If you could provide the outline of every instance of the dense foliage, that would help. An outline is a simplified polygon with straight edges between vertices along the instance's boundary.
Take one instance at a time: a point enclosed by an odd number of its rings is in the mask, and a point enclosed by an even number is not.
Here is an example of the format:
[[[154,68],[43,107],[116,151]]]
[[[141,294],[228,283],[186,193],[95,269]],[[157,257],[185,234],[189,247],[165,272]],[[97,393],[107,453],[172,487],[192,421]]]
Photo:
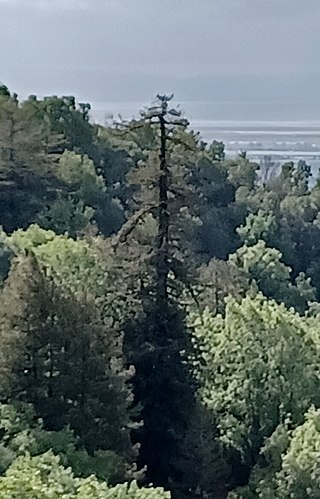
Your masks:
[[[222,142],[205,143],[176,108],[171,108],[171,98],[160,96],[132,122],[101,126],[90,121],[90,104],[77,104],[73,96],[39,98],[32,96],[23,103],[2,84],[0,88],[0,341],[0,496],[10,499],[53,498],[80,499],[188,497],[262,499],[319,497],[320,315],[320,182],[305,162],[287,163],[272,172],[249,160],[243,152],[238,158],[227,159]]]

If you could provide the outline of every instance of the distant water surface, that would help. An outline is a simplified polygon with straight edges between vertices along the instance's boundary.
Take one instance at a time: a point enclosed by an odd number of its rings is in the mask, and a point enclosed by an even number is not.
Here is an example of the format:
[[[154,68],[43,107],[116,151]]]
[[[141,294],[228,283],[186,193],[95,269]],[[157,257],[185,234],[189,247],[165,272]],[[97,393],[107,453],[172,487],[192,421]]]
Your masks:
[[[242,151],[247,151],[248,157],[258,161],[267,155],[277,162],[281,162],[289,160],[297,161],[302,158],[312,165],[314,173],[318,173],[320,165],[320,104],[293,103],[291,104],[271,102],[266,103],[248,102],[183,102],[180,107],[191,123],[190,128],[200,132],[204,141],[220,140],[225,143],[227,154],[233,156]],[[139,116],[139,110],[149,104],[142,102],[98,102],[92,104],[92,119],[102,123],[107,122],[112,116],[117,117],[118,113],[125,119]]]

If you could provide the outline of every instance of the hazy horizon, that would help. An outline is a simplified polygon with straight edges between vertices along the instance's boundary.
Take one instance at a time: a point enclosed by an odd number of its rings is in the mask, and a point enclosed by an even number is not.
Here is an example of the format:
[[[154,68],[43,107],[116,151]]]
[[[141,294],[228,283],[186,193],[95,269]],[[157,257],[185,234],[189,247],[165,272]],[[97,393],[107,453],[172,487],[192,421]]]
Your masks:
[[[32,94],[74,94],[79,101],[100,102],[144,101],[147,105],[157,92],[175,92],[176,102],[216,102],[216,115],[225,112],[225,119],[255,119],[260,112],[262,119],[316,119],[320,114],[320,57],[319,46],[320,2],[316,0],[207,0],[162,0],[161,5],[151,0],[0,0],[0,42],[3,49],[0,55],[0,80],[23,97]],[[210,110],[210,119],[215,117]]]

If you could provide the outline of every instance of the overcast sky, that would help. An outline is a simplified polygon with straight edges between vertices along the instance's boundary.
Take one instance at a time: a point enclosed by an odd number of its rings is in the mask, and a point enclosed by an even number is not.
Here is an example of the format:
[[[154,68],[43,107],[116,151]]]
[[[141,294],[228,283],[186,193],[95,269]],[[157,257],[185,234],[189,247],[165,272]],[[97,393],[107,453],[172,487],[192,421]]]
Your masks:
[[[12,89],[25,96],[32,93],[43,94],[75,94],[80,100],[95,101],[149,101],[158,91],[172,91],[180,101],[296,101],[309,103],[320,100],[320,0],[0,0],[0,79]]]

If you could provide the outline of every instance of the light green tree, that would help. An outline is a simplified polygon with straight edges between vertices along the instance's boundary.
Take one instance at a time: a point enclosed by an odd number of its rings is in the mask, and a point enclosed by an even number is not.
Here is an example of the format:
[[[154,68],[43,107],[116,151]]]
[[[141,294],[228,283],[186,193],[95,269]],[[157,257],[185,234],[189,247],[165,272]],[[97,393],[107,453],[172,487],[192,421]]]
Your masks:
[[[282,261],[282,254],[276,248],[268,247],[264,240],[258,240],[256,244],[250,245],[245,244],[229,257],[230,262],[242,269],[248,275],[250,282],[267,297],[274,299],[280,303],[284,303],[289,307],[293,307],[300,313],[304,313],[307,308],[309,303],[316,300],[315,288],[311,285],[310,278],[306,278],[305,273],[300,273],[292,285],[291,278],[291,268],[285,265]]]
[[[243,243],[247,245],[255,245],[260,240],[268,241],[276,229],[275,216],[271,211],[265,211],[260,209],[257,214],[250,213],[247,217],[244,225],[241,225],[237,230]]]
[[[32,405],[19,402],[12,404],[0,404],[0,428],[1,432],[0,455],[0,473],[3,474],[14,459],[27,453],[34,457],[51,450],[60,457],[61,464],[71,467],[75,475],[79,477],[87,477],[93,474],[98,478],[112,484],[121,482],[126,473],[126,463],[124,458],[109,450],[99,450],[89,454],[85,448],[81,445],[80,440],[69,427],[54,431],[44,430],[43,420],[38,418]]]
[[[320,400],[318,360],[318,350],[310,335],[310,322],[284,307],[259,295],[253,298],[248,296],[239,302],[232,298],[227,301],[225,317],[212,315],[207,309],[201,317],[190,316],[196,353],[193,359],[194,373],[199,384],[199,396],[217,420],[220,433],[220,440],[227,450],[239,452],[240,460],[250,468],[255,464],[265,438],[270,437],[279,424],[282,424],[289,413],[294,424],[301,423],[305,412],[313,402],[317,404]]]
[[[97,174],[93,161],[88,158],[88,156],[82,156],[70,151],[65,150],[59,161],[56,174],[60,179],[74,187],[74,189],[78,191],[82,198],[85,200],[96,195],[101,191],[105,191],[106,189],[103,177],[98,175]]]
[[[75,478],[70,468],[64,468],[61,464],[59,458],[49,451],[47,453],[32,457],[28,454],[19,457],[14,461],[5,474],[0,479],[0,496],[7,499],[107,499],[170,499],[170,494],[161,489],[145,488],[140,489],[136,483],[118,485],[114,487],[110,487],[104,482],[100,482],[93,476],[83,479],[79,478]]]
[[[294,429],[289,429],[291,425],[289,420],[285,425],[279,426],[274,433],[266,442],[261,451],[261,461],[254,470],[250,479],[249,485],[230,494],[230,498],[247,499],[306,499],[319,497],[320,489],[320,410],[313,407],[305,414],[305,421]]]

